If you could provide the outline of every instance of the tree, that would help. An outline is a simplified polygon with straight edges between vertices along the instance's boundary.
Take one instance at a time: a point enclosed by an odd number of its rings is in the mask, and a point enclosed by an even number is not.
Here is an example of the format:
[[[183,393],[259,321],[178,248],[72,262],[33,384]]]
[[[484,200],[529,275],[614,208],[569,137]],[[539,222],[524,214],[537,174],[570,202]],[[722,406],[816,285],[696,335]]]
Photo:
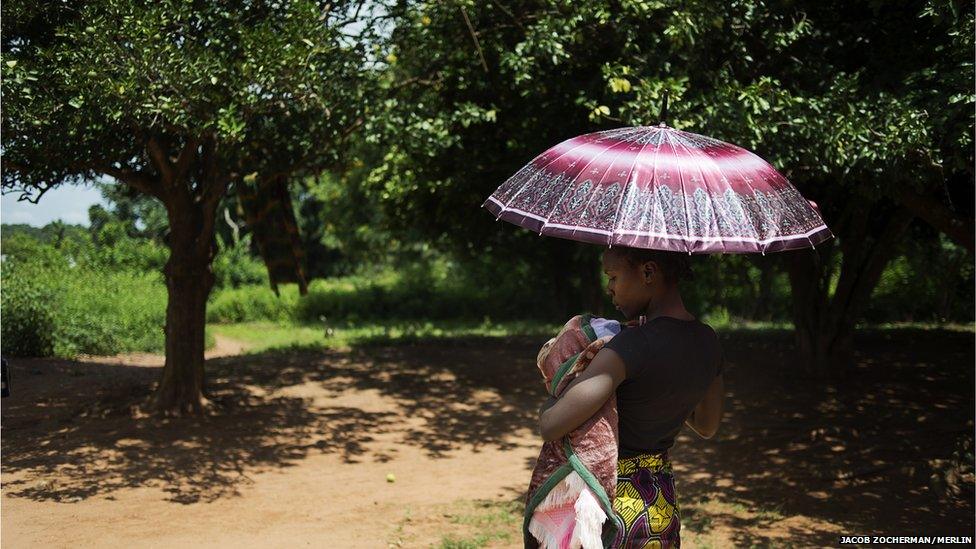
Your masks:
[[[494,248],[527,255],[543,247],[524,231],[496,231],[490,218],[471,217],[484,197],[535,154],[568,137],[609,127],[658,123],[664,92],[672,96],[669,124],[744,146],[771,161],[807,196],[817,201],[836,238],[815,249],[781,254],[792,280],[797,344],[811,372],[843,371],[849,361],[852,329],[880,275],[914,217],[919,216],[972,250],[973,182],[972,6],[960,2],[916,1],[894,7],[880,2],[644,1],[553,2],[397,3],[398,25],[391,38],[389,84],[402,92],[385,106],[390,115],[378,118],[391,135],[410,135],[394,143],[372,180],[384,202],[431,235],[440,236],[459,248]],[[566,281],[566,271],[588,273],[579,286],[594,286],[590,265],[556,253],[548,280]],[[437,212],[421,219],[418,211]],[[548,250],[567,249],[553,242]]]
[[[363,96],[371,71],[362,38],[373,31],[368,23],[358,35],[351,30],[363,2],[205,2],[101,0],[93,2],[3,6],[3,188],[36,202],[52,186],[107,176],[163,203],[167,213],[170,255],[164,270],[169,297],[166,318],[166,363],[153,403],[157,410],[200,413],[209,407],[204,392],[203,346],[206,299],[213,284],[214,228],[219,204],[230,186],[276,184],[341,165],[342,149],[352,131],[362,123]]]
[[[168,230],[168,221],[165,207],[156,199],[150,195],[143,194],[136,188],[126,185],[119,185],[113,180],[96,182],[96,186],[100,191],[104,200],[108,202],[111,211],[98,212],[95,208],[105,209],[97,205],[92,207],[89,216],[92,229],[95,230],[96,220],[108,215],[126,224],[129,236],[136,238],[147,238],[163,244]]]

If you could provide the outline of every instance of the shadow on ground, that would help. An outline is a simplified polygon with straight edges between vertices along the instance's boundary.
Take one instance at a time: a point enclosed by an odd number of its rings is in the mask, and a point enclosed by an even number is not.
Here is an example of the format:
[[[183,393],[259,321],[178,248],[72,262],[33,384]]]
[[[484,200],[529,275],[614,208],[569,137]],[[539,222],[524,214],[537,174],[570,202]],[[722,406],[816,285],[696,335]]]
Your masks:
[[[368,449],[377,436],[421,448],[434,459],[454,450],[514,447],[513,432],[535,428],[537,409],[546,396],[533,363],[540,338],[462,338],[389,346],[373,343],[348,351],[296,350],[208,360],[208,393],[221,409],[214,418],[134,418],[136,404],[149,395],[161,372],[157,367],[100,364],[49,359],[12,359],[12,396],[3,400],[3,474],[22,473],[5,479],[5,494],[42,501],[72,501],[136,486],[160,486],[173,502],[190,504],[235,495],[254,472],[291,467],[313,453],[334,454],[347,462],[391,460],[391,455]],[[973,524],[972,444],[973,440],[973,333],[903,329],[859,332],[855,338],[857,368],[843,384],[825,384],[795,374],[788,331],[736,331],[721,334],[728,355],[726,415],[720,434],[708,441],[682,432],[673,451],[683,528],[702,533],[726,525],[736,546],[769,545],[783,537],[800,546],[835,544],[837,535],[787,519],[800,515],[837,525],[850,534],[921,535],[971,535]],[[760,533],[771,523],[778,524],[776,538]]]
[[[428,345],[371,346],[349,351],[275,352],[207,360],[208,394],[221,411],[210,418],[141,418],[136,407],[149,396],[161,373],[158,367],[101,364],[50,359],[12,359],[12,396],[2,403],[4,474],[29,470],[31,478],[57,481],[10,480],[4,483],[7,495],[42,500],[70,501],[127,487],[159,485],[171,493],[172,502],[191,503],[236,494],[238,485],[250,482],[248,472],[287,467],[311,453],[334,453],[350,464],[363,459],[386,461],[391,456],[367,451],[366,445],[377,436],[393,433],[399,443],[419,446],[434,458],[454,449],[511,448],[512,431],[532,428],[543,389],[533,365],[537,344],[534,338],[469,338]],[[395,408],[382,403],[395,400]]]

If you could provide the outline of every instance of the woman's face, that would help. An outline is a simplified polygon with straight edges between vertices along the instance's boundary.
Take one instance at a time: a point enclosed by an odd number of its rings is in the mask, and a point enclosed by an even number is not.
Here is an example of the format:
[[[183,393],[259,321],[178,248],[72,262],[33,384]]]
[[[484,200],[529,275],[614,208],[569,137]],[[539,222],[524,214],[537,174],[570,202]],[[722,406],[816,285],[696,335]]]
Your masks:
[[[648,306],[654,295],[654,286],[660,276],[655,262],[647,262],[642,265],[632,265],[611,248],[603,252],[602,263],[604,271],[609,277],[607,290],[614,304],[628,320],[633,319],[647,310]]]

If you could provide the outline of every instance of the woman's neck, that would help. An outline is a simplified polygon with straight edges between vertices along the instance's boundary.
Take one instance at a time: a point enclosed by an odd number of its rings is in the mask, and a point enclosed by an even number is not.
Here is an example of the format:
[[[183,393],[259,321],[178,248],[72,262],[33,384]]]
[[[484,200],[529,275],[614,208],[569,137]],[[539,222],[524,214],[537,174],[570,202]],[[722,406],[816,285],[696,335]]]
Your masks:
[[[695,317],[688,312],[684,306],[683,301],[677,288],[673,288],[662,296],[660,300],[649,303],[645,313],[647,320],[662,316],[672,317],[684,320],[693,320]]]

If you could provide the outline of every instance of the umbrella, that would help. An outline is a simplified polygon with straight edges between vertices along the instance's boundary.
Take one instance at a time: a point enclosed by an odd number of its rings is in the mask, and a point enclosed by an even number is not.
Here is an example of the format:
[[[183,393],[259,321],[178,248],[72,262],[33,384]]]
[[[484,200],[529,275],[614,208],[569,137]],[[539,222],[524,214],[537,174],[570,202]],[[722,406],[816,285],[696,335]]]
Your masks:
[[[581,135],[562,142],[539,155],[497,188],[482,205],[498,218],[545,235],[592,243],[695,253],[762,253],[810,247],[832,237],[815,204],[805,199],[790,182],[762,158],[738,146],[697,134],[662,125],[625,127]]]

